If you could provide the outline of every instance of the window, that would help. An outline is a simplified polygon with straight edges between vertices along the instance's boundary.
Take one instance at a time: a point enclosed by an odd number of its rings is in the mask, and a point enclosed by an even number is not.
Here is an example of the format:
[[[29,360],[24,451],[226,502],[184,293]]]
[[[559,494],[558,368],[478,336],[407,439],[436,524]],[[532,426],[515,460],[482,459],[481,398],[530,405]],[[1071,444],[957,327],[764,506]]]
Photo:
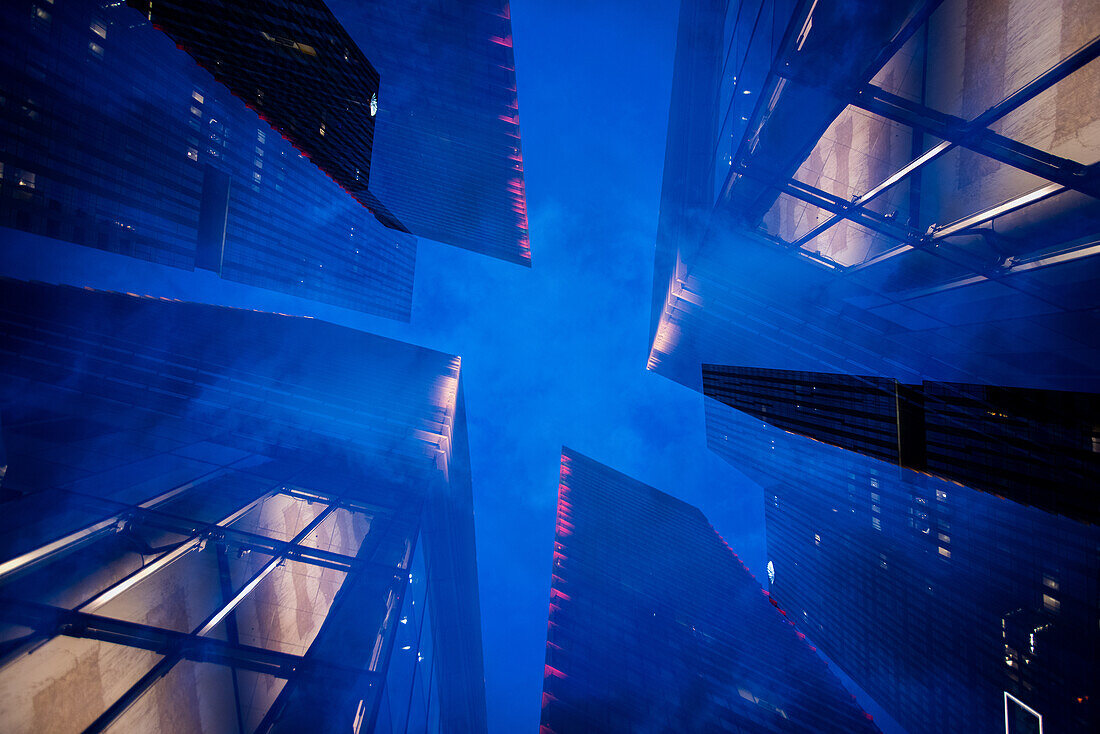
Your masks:
[[[1043,604],[1046,609],[1052,612],[1057,612],[1060,608],[1060,601],[1049,595],[1043,593]]]

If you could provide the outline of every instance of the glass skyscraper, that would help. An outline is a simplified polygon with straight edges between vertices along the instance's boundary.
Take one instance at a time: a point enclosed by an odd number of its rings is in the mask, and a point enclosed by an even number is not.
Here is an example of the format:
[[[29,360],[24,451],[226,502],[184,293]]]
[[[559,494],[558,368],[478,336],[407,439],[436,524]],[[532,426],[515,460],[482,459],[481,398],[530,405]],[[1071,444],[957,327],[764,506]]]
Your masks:
[[[886,378],[709,365],[703,365],[703,393],[778,428],[901,466],[1094,524],[1100,519],[1096,490],[1100,485],[1100,394],[933,382],[910,386]]]
[[[1100,528],[1059,515],[789,432],[713,400],[706,400],[708,446],[764,488],[770,592],[802,630],[873,699],[910,732],[1086,732],[1095,730],[1100,658]]]
[[[799,2],[684,0],[681,7],[657,241],[651,325],[650,369],[698,390],[702,363],[891,377],[911,384],[927,380],[1079,391],[1100,389],[1095,317],[1100,289],[1100,189],[1095,165],[1100,158],[1096,93],[1100,80],[1100,13],[1093,2],[1003,3],[990,0]]]
[[[380,104],[375,129],[371,190],[415,234],[529,267],[531,263],[524,172],[509,0],[432,0],[398,3],[375,0],[330,0],[325,2],[381,75]]]
[[[485,731],[485,706],[470,479],[459,358],[311,319],[6,279],[0,283],[0,370],[3,460],[0,547],[0,706],[4,731],[277,732],[325,731],[384,732]]]
[[[610,469],[568,448],[562,451],[541,721],[541,734],[616,732],[875,732],[878,728],[858,706],[782,609],[759,584],[697,508]]]
[[[1096,435],[1100,364],[1095,320],[1100,292],[1100,137],[1095,99],[1100,79],[1100,13],[1094,4],[944,0],[817,2],[684,0],[681,5],[656,252],[648,368],[706,394],[708,445],[764,488],[771,592],[804,632],[890,715],[912,732],[1092,731],[1095,727],[1097,636]]]
[[[312,0],[266,4],[264,12],[232,3],[205,2],[198,17],[186,17],[198,5],[135,2],[19,0],[0,7],[0,225],[5,247],[27,251],[45,236],[188,270],[208,269],[226,279],[400,320],[409,319],[417,243],[411,232],[527,265],[530,259],[508,6],[434,3],[405,14],[385,3],[358,3],[342,18]],[[431,64],[421,56],[432,48]]]

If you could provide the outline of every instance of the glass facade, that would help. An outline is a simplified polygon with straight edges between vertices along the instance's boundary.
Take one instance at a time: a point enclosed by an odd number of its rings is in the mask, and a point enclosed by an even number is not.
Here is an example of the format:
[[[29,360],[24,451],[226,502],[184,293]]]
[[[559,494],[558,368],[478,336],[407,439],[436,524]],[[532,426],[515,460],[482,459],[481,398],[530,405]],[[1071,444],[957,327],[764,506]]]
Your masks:
[[[468,462],[457,358],[310,319],[4,279],[0,293],[2,440],[6,462],[0,491],[0,706],[6,731],[278,732],[323,731],[485,731],[484,694]],[[391,701],[407,701],[399,725]]]
[[[563,448],[553,562],[541,727],[541,733],[675,731],[767,732],[877,732],[869,716],[862,712],[781,608],[757,582],[698,509],[610,469],[571,450]]]
[[[429,4],[415,10],[378,3],[332,3],[338,18],[321,2],[289,2],[257,8],[159,3],[154,14],[147,2],[18,0],[0,8],[0,226],[119,253],[187,270],[208,269],[227,279],[404,321],[409,318],[416,252],[414,233],[522,264],[531,263],[508,5]]]
[[[1043,731],[1082,732],[1095,730],[1100,631],[1099,528],[791,433],[712,400],[706,400],[709,447],[764,487],[769,565],[775,575],[768,589],[820,649],[910,732],[1038,732],[1040,716]]]
[[[0,25],[0,225],[190,270],[199,267],[214,270],[224,278],[361,311],[407,320],[410,310],[416,247],[415,238],[384,226],[296,149],[133,9],[121,3],[86,0],[52,3],[5,2]]]
[[[649,368],[697,390],[701,363],[868,375],[917,383],[927,380],[1079,391],[1100,389],[1093,317],[1100,291],[1100,190],[1093,167],[1100,157],[1095,95],[1100,81],[1100,11],[1074,1],[1022,5],[984,0],[917,2],[776,3],[686,1],[682,2],[655,264]]]
[[[374,122],[378,107],[379,76],[376,70],[321,0],[278,0],[257,5],[231,4],[201,0],[185,2],[130,0],[126,3],[146,16],[153,27],[166,33],[198,63],[340,185],[369,208],[374,202],[366,194],[369,178]],[[387,226],[401,228],[381,210],[375,213]]]
[[[823,442],[1090,523],[1100,520],[1094,491],[1100,484],[1100,395],[992,386],[929,382],[909,386],[885,378],[703,365],[704,394],[778,428]]]
[[[531,259],[510,10],[508,0],[434,0],[412,3],[352,0],[329,0],[326,4],[382,76],[373,147],[371,190],[414,234],[529,267]]]

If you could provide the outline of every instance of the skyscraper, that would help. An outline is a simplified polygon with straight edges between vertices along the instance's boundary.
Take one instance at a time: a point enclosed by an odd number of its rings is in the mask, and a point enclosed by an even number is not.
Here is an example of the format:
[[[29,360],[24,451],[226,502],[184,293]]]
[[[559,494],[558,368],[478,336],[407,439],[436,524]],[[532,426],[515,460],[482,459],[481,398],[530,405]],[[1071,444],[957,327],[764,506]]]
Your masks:
[[[82,0],[60,3],[19,0],[0,9],[0,244],[14,252],[33,250],[42,235],[188,270],[208,269],[225,278],[351,309],[408,320],[417,243],[410,232],[525,264],[530,260],[509,17],[496,3],[457,8],[455,3],[435,3],[406,14],[383,3],[356,4],[358,16],[347,26],[318,0],[245,6],[239,3],[131,3]],[[371,61],[375,54],[386,62],[380,74]],[[433,52],[431,65],[417,55]]]
[[[374,127],[379,104],[379,74],[322,0],[286,0],[257,4],[226,3],[219,0],[191,0],[185,2],[130,0],[126,3],[142,13],[155,28],[164,32],[211,74],[341,186],[368,207],[387,227],[402,228],[368,193]]]
[[[871,732],[878,731],[807,642],[697,509],[570,450],[562,449],[541,726],[542,734],[581,732]]]
[[[859,453],[1091,523],[1100,522],[1100,394],[932,382],[909,386],[887,378],[710,365],[703,365],[703,393],[778,428]]]
[[[1096,730],[1100,651],[1100,555],[1100,528],[795,434],[713,400],[706,400],[708,446],[764,488],[770,593],[823,652],[909,732],[1036,733],[1040,731],[1084,732]]]
[[[0,289],[0,409],[5,462],[0,540],[0,711],[5,731],[281,732],[318,731],[485,731],[485,709],[470,478],[458,358],[315,320],[146,297],[4,280]]]
[[[510,8],[508,0],[424,0],[414,3],[395,3],[378,0],[331,0],[326,3],[383,77],[375,134],[371,189],[414,234],[529,266],[531,257]]]
[[[1095,317],[1100,289],[1100,205],[1096,163],[1100,158],[1096,93],[1100,77],[1100,14],[1095,5],[1064,1],[1036,4],[971,0],[803,2],[684,0],[681,7],[655,264],[649,368],[698,390],[702,363],[883,376],[914,383],[924,380],[1094,391],[1100,388]]]

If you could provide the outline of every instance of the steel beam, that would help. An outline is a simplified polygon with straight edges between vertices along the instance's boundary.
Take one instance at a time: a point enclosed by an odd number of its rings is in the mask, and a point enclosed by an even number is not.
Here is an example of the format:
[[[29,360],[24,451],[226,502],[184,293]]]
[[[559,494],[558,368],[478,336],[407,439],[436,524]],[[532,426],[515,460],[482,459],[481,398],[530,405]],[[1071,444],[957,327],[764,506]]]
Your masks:
[[[137,584],[202,546],[204,538],[196,535],[170,551],[163,554],[144,566],[91,599],[74,608],[88,613],[94,613],[103,606]],[[273,495],[275,490],[266,492],[216,523],[216,527],[223,527],[235,521]]]
[[[122,511],[36,548],[0,564],[0,584],[15,575],[25,572],[42,563],[55,559],[105,535],[120,531],[124,526],[127,517],[126,512]],[[191,489],[226,473],[227,468],[219,468],[193,480],[177,486],[138,505],[137,508],[148,509],[162,504]]]
[[[44,604],[0,598],[0,617],[9,623],[29,627],[48,636],[62,635],[71,637],[91,639],[145,650],[164,655],[179,654],[183,659],[227,665],[287,679],[294,673],[312,664],[301,656],[245,645],[234,645],[223,640],[154,627],[149,625],[121,620],[64,609]],[[332,668],[335,676],[342,672],[361,672],[356,667],[327,663],[321,667]]]
[[[1100,199],[1100,183],[1095,170],[1072,160],[1055,156],[1033,147],[1022,144],[983,128],[975,128],[965,119],[945,114],[872,85],[867,85],[853,96],[851,103],[855,106],[890,120],[915,128],[1046,180]]]
[[[863,209],[848,210],[848,202],[820,189],[796,180],[791,180],[777,185],[779,191],[788,195],[837,215],[849,214],[848,218],[859,225],[900,242],[912,242],[921,240],[922,236],[919,232],[882,215]]]
[[[226,603],[209,617],[196,631],[197,636],[206,636],[231,612],[278,566],[282,564],[285,556],[275,555]],[[296,546],[302,541],[334,511],[333,505],[327,505],[322,511],[297,534],[289,545]]]
[[[982,211],[978,212],[946,225],[933,229],[931,235],[932,240],[939,240],[954,234],[961,233],[1008,213],[1019,209],[1064,191],[1064,187],[1060,184],[1052,183]]]
[[[160,529],[226,543],[235,547],[290,559],[349,573],[364,563],[355,557],[317,548],[312,548],[239,529],[218,524],[206,526],[165,514],[145,512],[137,514],[133,520],[137,523]]]
[[[186,657],[182,643],[166,650],[165,657],[107,708],[91,725],[84,730],[84,734],[98,734],[108,728],[124,714],[127,709],[162,677],[168,673],[175,664]],[[207,635],[251,593],[267,575],[282,562],[282,557],[274,556],[233,597],[203,622],[184,642],[207,639]],[[306,538],[334,509],[330,504],[295,536],[292,543],[297,544]]]
[[[1094,196],[1100,196],[1100,185],[1096,171],[1076,162],[1054,156],[986,130],[988,126],[1013,111],[1100,56],[1100,35],[972,120],[968,121],[939,113],[924,105],[907,100],[870,85],[856,93],[856,100],[870,92],[870,101],[865,102],[866,106],[853,102],[857,106],[914,128],[914,134],[925,131],[942,138],[942,142],[923,154],[915,155],[912,161],[848,205],[845,211],[837,214],[792,244],[799,248],[844,218],[850,218],[848,211],[857,209],[957,145],[961,145],[1049,180]],[[1050,177],[1051,170],[1064,172],[1065,181]],[[1003,158],[993,154],[996,149],[1003,149]],[[978,142],[967,142],[973,136],[978,136]]]
[[[984,128],[1021,106],[1075,72],[1100,56],[1100,36],[1097,36],[1064,59],[995,105],[988,109],[972,121],[972,126]]]

